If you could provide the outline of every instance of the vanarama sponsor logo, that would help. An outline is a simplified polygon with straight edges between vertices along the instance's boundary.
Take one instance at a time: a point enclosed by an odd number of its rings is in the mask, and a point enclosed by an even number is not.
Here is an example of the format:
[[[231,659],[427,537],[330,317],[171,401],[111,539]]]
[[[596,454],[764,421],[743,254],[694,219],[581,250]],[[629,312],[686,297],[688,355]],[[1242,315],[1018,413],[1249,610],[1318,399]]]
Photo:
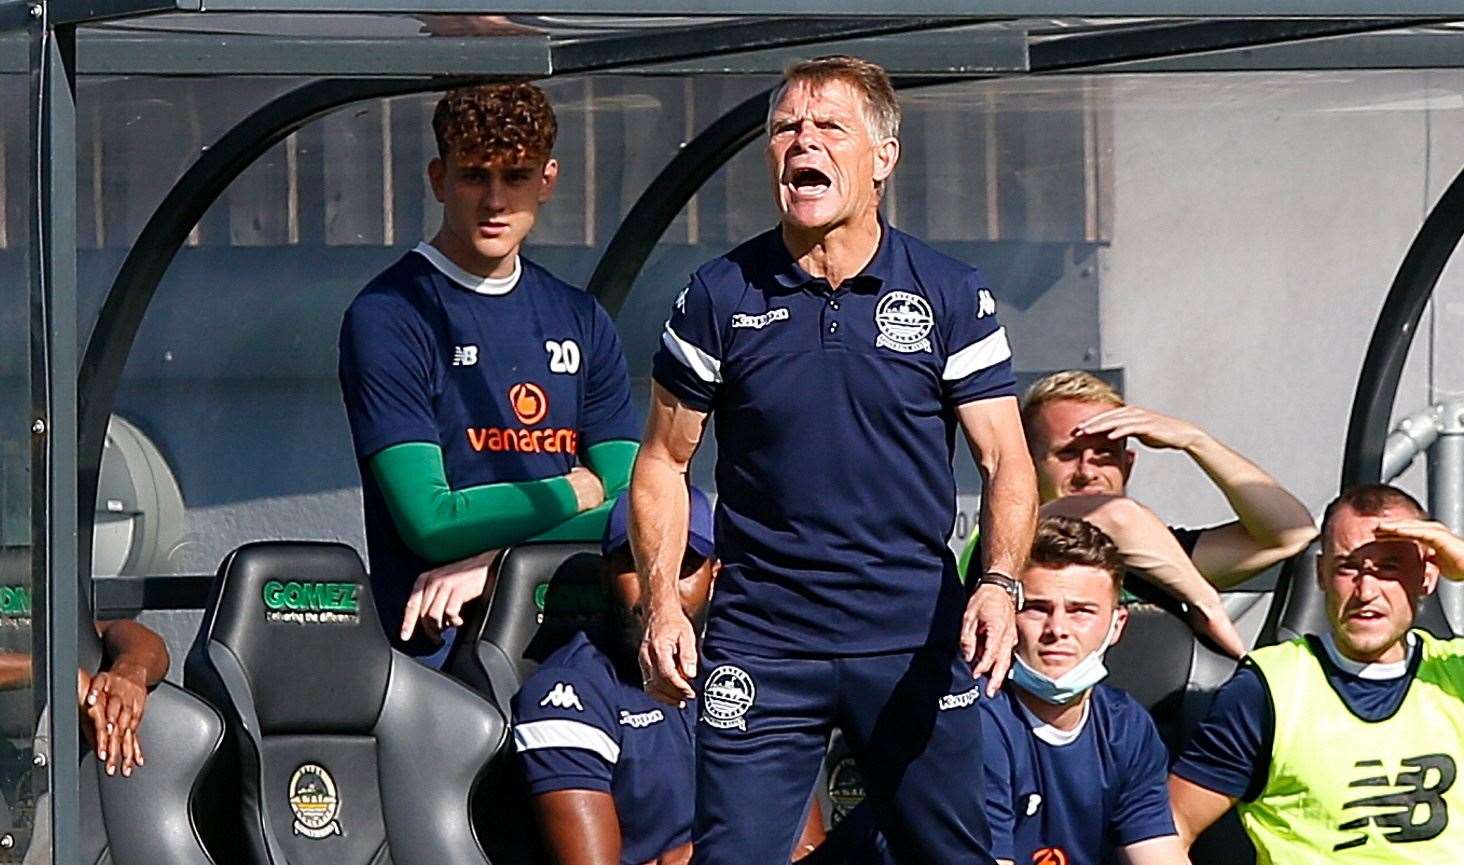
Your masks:
[[[970,707],[980,698],[980,689],[978,684],[967,691],[957,694],[950,694],[940,697],[938,707],[942,711]]]
[[[774,322],[788,320],[791,312],[786,308],[776,308],[762,314],[752,315],[738,313],[733,315],[731,321],[731,328],[742,328],[761,329]]]
[[[470,427],[465,430],[469,444],[475,452],[503,452],[576,454],[578,450],[578,432],[571,428],[547,428],[541,429],[482,427]],[[549,401],[544,389],[532,382],[526,381],[515,384],[508,390],[507,399],[516,419],[526,428],[544,421],[549,411]]]
[[[474,451],[540,453],[558,453],[577,454],[578,436],[576,430],[567,428],[549,428],[536,430],[492,428],[470,428],[466,430],[469,443]]]
[[[508,399],[517,419],[527,427],[541,422],[547,414],[549,406],[547,395],[539,385],[526,381],[513,385],[508,392]]]
[[[359,620],[359,585],[352,582],[312,582],[271,580],[264,583],[261,596],[266,605],[266,621],[304,624],[356,624]]]

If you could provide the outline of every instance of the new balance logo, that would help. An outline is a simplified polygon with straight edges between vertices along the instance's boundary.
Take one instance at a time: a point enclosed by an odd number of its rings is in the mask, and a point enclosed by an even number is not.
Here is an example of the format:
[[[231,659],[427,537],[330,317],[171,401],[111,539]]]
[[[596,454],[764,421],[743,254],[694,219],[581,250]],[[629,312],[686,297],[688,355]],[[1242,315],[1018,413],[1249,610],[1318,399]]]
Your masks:
[[[1401,760],[1402,770],[1392,782],[1384,773],[1371,774],[1349,783],[1349,788],[1393,787],[1394,791],[1348,801],[1343,806],[1344,810],[1363,809],[1380,809],[1340,824],[1341,831],[1362,830],[1371,823],[1379,827],[1389,843],[1405,843],[1431,840],[1440,835],[1448,824],[1447,806],[1443,796],[1456,781],[1457,769],[1454,760],[1448,755],[1432,754]],[[1366,834],[1334,845],[1335,852],[1365,845],[1370,840]],[[1365,760],[1355,763],[1357,768],[1376,772],[1384,766],[1380,760]]]
[[[477,364],[478,360],[478,347],[475,345],[468,345],[464,346],[455,346],[453,352],[452,366],[473,366]]]
[[[551,706],[561,709],[572,708],[583,713],[584,709],[572,685],[561,682],[555,684],[540,702],[540,707]]]

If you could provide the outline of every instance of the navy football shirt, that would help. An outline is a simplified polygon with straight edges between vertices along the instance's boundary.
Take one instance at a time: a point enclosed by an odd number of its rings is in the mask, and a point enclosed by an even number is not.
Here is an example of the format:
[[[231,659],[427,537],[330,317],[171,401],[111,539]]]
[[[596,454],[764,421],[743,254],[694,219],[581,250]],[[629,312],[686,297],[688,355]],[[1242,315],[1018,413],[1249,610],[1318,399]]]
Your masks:
[[[888,652],[955,643],[965,596],[947,542],[955,517],[954,449],[959,404],[1015,394],[1010,349],[990,292],[979,272],[882,223],[880,244],[870,264],[835,291],[797,266],[775,228],[700,268],[675,301],[654,365],[655,380],[694,409],[716,412],[718,502],[716,532],[722,567],[709,618],[707,640],[746,648],[819,655]]]
[[[981,700],[987,811],[995,857],[1026,865],[1037,862],[1099,865],[1112,849],[1176,833],[1167,790],[1167,753],[1147,712],[1124,692],[1099,684],[1090,694],[1086,716],[1078,730],[1067,733],[1043,725],[1021,705],[1010,685],[991,700]]]
[[[370,570],[377,607],[393,641],[415,578],[436,565],[418,558],[401,540],[366,461],[383,449],[410,441],[440,445],[449,486],[455,490],[499,482],[520,482],[563,475],[576,466],[578,452],[599,442],[640,438],[624,356],[614,324],[595,299],[520,256],[521,276],[509,291],[492,295],[473,290],[482,281],[458,268],[425,242],[371,281],[348,308],[341,331],[339,374],[362,479]],[[429,654],[437,648],[420,636],[404,648],[416,654]]]
[[[1244,663],[1218,692],[1204,721],[1200,724],[1173,767],[1174,773],[1196,784],[1230,797],[1252,802],[1263,791],[1269,774],[1271,751],[1274,739],[1274,718],[1269,694],[1261,674],[1254,666]],[[1373,722],[1393,716],[1406,696],[1423,654],[1416,650],[1416,638],[1409,636],[1409,658],[1394,665],[1362,664],[1341,657],[1327,638],[1308,635],[1329,684],[1351,711],[1361,720]]]
[[[681,710],[655,701],[644,692],[634,660],[601,637],[581,633],[547,659],[513,699],[514,739],[532,796],[568,788],[611,793],[615,803],[622,836],[621,863],[639,865],[690,841],[694,804],[694,700]]]

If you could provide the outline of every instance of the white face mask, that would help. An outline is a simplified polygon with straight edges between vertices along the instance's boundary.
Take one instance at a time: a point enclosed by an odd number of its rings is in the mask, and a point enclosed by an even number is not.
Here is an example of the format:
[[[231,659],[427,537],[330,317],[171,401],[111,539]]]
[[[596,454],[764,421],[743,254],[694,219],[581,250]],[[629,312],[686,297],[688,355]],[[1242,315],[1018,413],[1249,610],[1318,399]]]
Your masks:
[[[1044,702],[1057,705],[1065,705],[1071,703],[1107,677],[1108,671],[1104,663],[1104,655],[1114,639],[1118,628],[1118,612],[1115,611],[1108,631],[1101,645],[1056,679],[1051,678],[1033,668],[1024,661],[1019,654],[1015,656],[1011,674],[1012,681],[1033,696]]]

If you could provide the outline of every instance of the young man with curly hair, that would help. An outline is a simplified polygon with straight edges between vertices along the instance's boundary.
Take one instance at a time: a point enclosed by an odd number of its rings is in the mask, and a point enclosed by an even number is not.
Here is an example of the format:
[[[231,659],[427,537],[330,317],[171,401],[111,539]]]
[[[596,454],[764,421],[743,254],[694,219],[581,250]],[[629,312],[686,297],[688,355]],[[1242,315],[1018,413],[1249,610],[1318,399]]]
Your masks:
[[[381,618],[396,646],[436,667],[444,660],[463,604],[481,594],[499,550],[560,526],[597,506],[626,486],[636,450],[637,426],[621,344],[609,315],[585,292],[561,281],[519,253],[540,208],[552,196],[559,170],[552,153],[558,123],[542,91],[526,82],[455,89],[438,102],[432,122],[439,153],[427,166],[432,189],[443,208],[441,229],[370,282],[349,307],[341,330],[339,374],[362,478],[371,577]],[[602,510],[586,517],[582,535],[598,537]]]

